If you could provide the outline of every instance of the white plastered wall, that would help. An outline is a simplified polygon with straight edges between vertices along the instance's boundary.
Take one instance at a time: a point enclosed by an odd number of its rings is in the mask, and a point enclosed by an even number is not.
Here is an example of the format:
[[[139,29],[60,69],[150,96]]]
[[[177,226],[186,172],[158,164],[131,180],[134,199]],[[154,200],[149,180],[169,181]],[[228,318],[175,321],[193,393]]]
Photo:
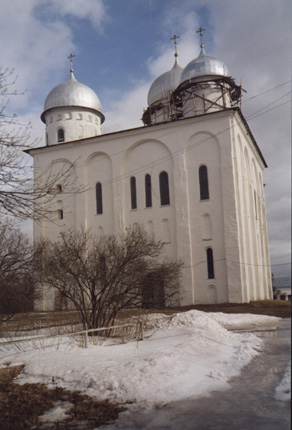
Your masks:
[[[39,172],[55,160],[64,160],[75,165],[77,194],[69,196],[63,223],[44,221],[41,226],[35,224],[35,238],[44,237],[56,238],[61,230],[69,227],[90,229],[97,234],[121,234],[129,224],[142,223],[156,237],[166,242],[165,254],[174,259],[180,259],[184,262],[181,287],[181,304],[220,302],[242,302],[257,298],[266,298],[269,294],[269,279],[267,270],[251,270],[252,264],[268,260],[263,194],[260,183],[262,168],[252,142],[245,135],[239,118],[232,126],[230,120],[235,111],[230,110],[174,122],[120,132],[38,150],[34,150],[35,170]],[[200,202],[198,170],[203,163],[208,169],[210,200]],[[170,206],[160,206],[159,174],[165,170],[169,176]],[[246,191],[255,186],[260,208],[258,226],[252,227],[252,204]],[[213,248],[215,279],[207,279],[206,247]],[[103,214],[96,215],[95,185],[101,181],[103,192]],[[145,208],[145,174],[150,174],[152,182],[152,208]],[[130,176],[136,176],[137,194],[137,209],[132,211],[130,201]],[[250,159],[251,180],[248,179],[248,170],[245,159],[245,151]],[[257,278],[261,286],[258,293],[256,285]],[[56,196],[56,205],[60,200],[60,196]],[[257,243],[256,252],[252,246]],[[260,235],[261,228],[265,234]]]

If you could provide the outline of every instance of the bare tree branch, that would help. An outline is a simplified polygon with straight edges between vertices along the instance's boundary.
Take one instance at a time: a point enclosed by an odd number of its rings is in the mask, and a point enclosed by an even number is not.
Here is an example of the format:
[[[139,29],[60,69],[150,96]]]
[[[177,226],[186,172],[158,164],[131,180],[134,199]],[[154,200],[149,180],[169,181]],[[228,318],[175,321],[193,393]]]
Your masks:
[[[54,198],[56,191],[56,186],[61,183],[65,191],[72,194],[74,178],[72,174],[75,164],[65,165],[56,172],[52,172],[52,165],[44,172],[36,172],[37,176],[34,184],[32,167],[28,156],[23,152],[34,148],[40,142],[37,140],[31,141],[31,124],[21,124],[16,114],[10,115],[7,112],[9,97],[14,96],[18,96],[21,94],[11,90],[16,80],[13,71],[0,67],[0,217],[10,215],[22,219],[32,217],[36,219],[50,216],[47,203]]]

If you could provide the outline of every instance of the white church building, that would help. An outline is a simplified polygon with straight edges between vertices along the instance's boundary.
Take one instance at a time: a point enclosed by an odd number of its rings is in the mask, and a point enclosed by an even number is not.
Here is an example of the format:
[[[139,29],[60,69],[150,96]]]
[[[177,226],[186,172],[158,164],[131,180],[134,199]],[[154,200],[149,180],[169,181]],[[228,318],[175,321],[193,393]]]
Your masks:
[[[28,151],[34,159],[35,181],[40,181],[50,172],[55,174],[70,167],[72,182],[70,190],[65,183],[57,184],[54,198],[42,203],[53,214],[34,223],[34,239],[47,238],[55,241],[64,229],[85,229],[101,235],[121,235],[126,227],[134,223],[142,223],[150,233],[165,243],[165,253],[170,259],[184,261],[180,289],[181,305],[220,303],[239,303],[272,298],[272,292],[262,171],[268,166],[240,109],[241,87],[235,83],[226,66],[220,61],[206,54],[201,37],[201,53],[184,68],[178,64],[176,49],[174,67],[157,78],[150,87],[148,95],[148,107],[143,114],[141,127],[101,135],[101,125],[105,120],[99,99],[93,90],[77,81],[73,75],[72,60],[69,80],[55,87],[47,96],[41,118],[46,127],[46,145]],[[38,303],[39,310],[53,310],[57,302],[57,292],[44,289],[42,299]]]

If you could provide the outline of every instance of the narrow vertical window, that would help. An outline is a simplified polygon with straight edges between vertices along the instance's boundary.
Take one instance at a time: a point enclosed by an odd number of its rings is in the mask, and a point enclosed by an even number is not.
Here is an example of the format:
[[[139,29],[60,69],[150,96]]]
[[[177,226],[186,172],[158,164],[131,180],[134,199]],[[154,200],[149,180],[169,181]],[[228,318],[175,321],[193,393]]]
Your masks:
[[[210,248],[208,248],[206,252],[207,254],[207,263],[208,279],[214,279],[214,269],[213,254],[213,250]]]
[[[64,210],[60,209],[57,211],[58,217],[59,220],[63,220],[64,216],[63,211]]]
[[[131,177],[130,182],[131,200],[131,209],[137,209],[137,203],[136,186],[136,179],[135,177]]]
[[[148,173],[145,177],[145,193],[146,207],[152,207],[152,198],[151,181],[151,177]]]
[[[257,195],[255,189],[254,191],[254,198],[255,214],[255,218],[258,219],[257,203]]]
[[[200,200],[208,200],[209,198],[209,193],[208,178],[207,167],[203,165],[204,166],[200,166],[199,171],[199,175],[200,193]]]
[[[97,214],[101,214],[103,213],[102,196],[102,186],[100,182],[99,181],[96,185],[96,206]]]
[[[169,186],[168,175],[166,172],[161,172],[159,176],[160,192],[161,207],[162,206],[171,204],[170,203],[169,190]]]
[[[58,131],[58,142],[64,142],[65,138],[64,133],[64,131],[61,127]]]

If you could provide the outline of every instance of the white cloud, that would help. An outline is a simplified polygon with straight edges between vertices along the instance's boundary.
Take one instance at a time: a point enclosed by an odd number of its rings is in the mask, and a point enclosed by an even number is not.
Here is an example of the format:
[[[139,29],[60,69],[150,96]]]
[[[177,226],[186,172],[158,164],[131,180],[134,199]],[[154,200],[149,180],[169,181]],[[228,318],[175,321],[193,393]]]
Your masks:
[[[54,11],[62,16],[69,15],[79,19],[88,19],[97,30],[102,31],[104,22],[109,20],[109,16],[107,14],[105,6],[102,0],[49,0],[48,3]]]
[[[102,129],[103,133],[142,126],[143,124],[141,120],[143,112],[143,108],[147,107],[146,97],[150,84],[149,82],[137,82],[131,91],[121,95],[119,100],[113,100],[111,104],[111,109],[107,112],[105,112],[106,121]]]

